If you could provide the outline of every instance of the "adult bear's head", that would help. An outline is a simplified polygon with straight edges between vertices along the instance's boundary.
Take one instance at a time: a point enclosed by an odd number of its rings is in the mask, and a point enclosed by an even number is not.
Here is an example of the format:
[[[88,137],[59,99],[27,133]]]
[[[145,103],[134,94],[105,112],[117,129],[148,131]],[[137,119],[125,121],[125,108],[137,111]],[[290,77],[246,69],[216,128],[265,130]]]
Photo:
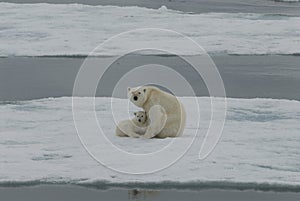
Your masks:
[[[148,97],[148,93],[149,91],[147,86],[140,86],[138,87],[131,88],[129,87],[127,88],[128,92],[128,97],[132,103],[139,107],[143,107],[144,103],[147,101]]]

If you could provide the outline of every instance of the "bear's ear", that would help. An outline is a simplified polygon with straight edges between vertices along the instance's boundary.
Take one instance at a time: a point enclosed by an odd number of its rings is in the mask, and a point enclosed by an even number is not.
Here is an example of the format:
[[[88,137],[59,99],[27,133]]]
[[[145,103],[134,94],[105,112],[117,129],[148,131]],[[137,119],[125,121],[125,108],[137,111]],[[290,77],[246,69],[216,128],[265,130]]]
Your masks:
[[[146,91],[146,89],[143,89],[144,94]]]
[[[127,87],[127,88],[128,93],[131,89],[130,87]]]

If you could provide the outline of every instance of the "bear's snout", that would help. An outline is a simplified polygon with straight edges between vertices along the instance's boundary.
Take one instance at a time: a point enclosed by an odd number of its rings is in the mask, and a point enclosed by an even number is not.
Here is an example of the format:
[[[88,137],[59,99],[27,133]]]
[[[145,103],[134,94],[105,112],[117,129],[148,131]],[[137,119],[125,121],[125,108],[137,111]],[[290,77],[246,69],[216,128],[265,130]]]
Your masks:
[[[137,95],[136,97],[135,95],[133,98],[134,101],[137,101],[138,99]]]

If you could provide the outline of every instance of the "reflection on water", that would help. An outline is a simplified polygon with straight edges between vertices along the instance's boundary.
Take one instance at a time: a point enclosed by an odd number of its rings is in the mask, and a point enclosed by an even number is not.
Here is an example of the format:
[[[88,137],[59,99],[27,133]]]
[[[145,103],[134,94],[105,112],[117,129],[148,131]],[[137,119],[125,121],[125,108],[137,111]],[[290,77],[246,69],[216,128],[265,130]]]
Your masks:
[[[38,185],[40,186],[12,187],[0,187],[0,200],[11,201],[66,201],[81,201],[85,200],[92,201],[167,201],[227,201],[293,201],[299,201],[300,192],[278,192],[268,191],[266,192],[250,190],[247,191],[233,190],[206,189],[190,191],[192,190],[168,189],[157,190],[135,189],[109,189],[109,190],[67,185]],[[98,186],[98,188],[104,188],[104,186]]]
[[[168,201],[166,200],[175,201],[180,201],[184,200],[189,201],[196,201],[200,200],[205,201],[249,201],[283,201],[281,200],[290,201],[294,201],[299,200],[300,195],[299,193],[285,192],[274,192],[270,191],[266,192],[258,191],[250,191],[228,190],[211,190],[191,191],[169,190],[156,191],[150,190],[139,190],[135,189],[133,190],[128,190],[128,201]]]
[[[294,201],[299,200],[300,195],[299,193],[285,192],[274,192],[270,191],[266,192],[258,191],[223,190],[212,189],[210,190],[191,191],[185,190],[187,191],[173,190],[142,190],[134,189],[132,190],[128,190],[128,201],[168,201],[166,200],[175,201],[180,201],[184,200],[189,201],[196,201],[200,200],[207,201],[239,201],[277,201],[281,200],[290,201]]]
[[[140,190],[134,189],[132,190],[128,190],[128,200],[136,201],[141,200],[146,200],[150,198],[156,199],[154,198],[159,196],[159,191],[147,190]]]

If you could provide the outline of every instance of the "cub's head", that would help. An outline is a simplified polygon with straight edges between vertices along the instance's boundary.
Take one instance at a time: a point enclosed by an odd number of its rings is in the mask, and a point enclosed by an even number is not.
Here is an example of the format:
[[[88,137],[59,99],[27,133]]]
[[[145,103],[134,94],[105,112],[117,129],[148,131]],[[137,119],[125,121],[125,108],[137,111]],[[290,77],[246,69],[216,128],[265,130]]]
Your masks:
[[[128,87],[128,97],[132,103],[139,107],[142,107],[147,100],[148,98],[148,91],[147,87],[141,86],[142,87],[138,87],[132,88]]]
[[[147,118],[146,113],[145,111],[137,111],[139,112],[134,112],[135,117],[134,120],[139,123],[143,123],[142,124],[146,122]]]

